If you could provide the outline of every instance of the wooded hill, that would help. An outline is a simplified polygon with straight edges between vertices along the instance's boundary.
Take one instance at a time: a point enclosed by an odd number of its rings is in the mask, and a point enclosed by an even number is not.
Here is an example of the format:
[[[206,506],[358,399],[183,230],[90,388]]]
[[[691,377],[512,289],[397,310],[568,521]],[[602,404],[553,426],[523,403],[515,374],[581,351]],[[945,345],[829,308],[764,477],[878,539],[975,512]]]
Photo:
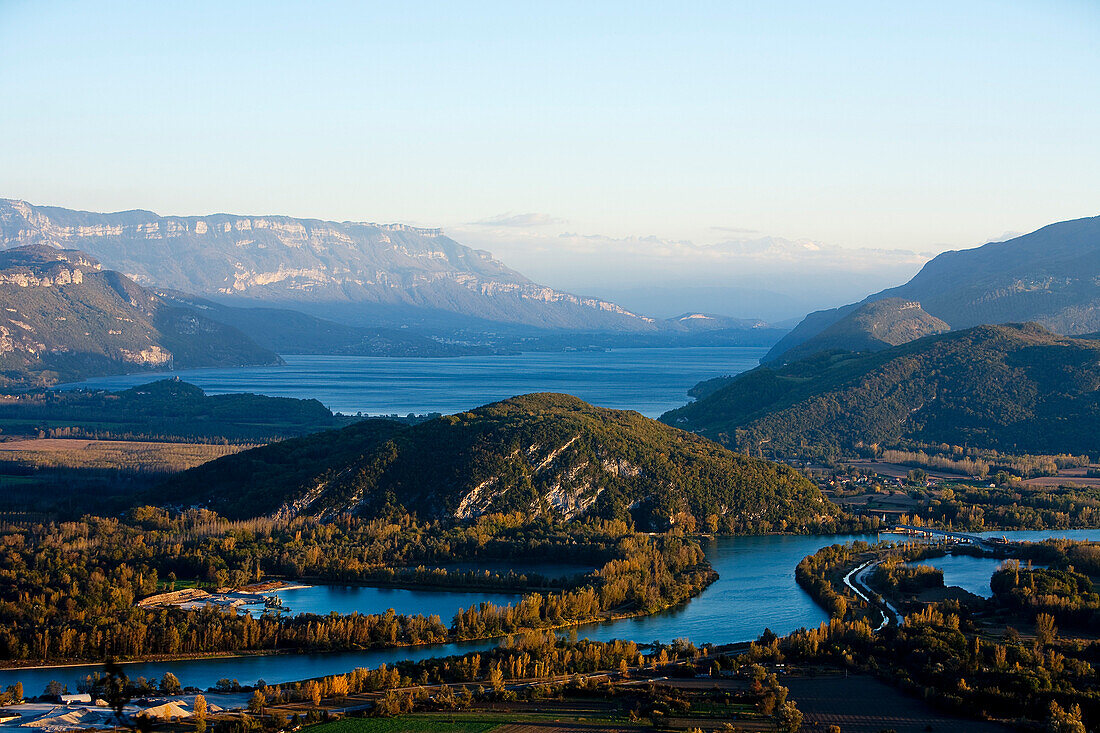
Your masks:
[[[208,395],[198,386],[172,379],[164,379],[118,392],[76,390],[72,391],[45,390],[0,398],[0,433],[6,436],[202,442],[264,442],[303,435],[346,425],[351,418],[339,418],[317,400],[267,396],[248,393]]]
[[[178,505],[204,505],[231,517],[303,514],[331,518],[346,514],[371,517],[399,511],[415,513],[423,519],[468,519],[490,512],[518,511],[569,518],[587,515],[635,520],[641,527],[666,528],[673,524],[730,532],[793,530],[811,525],[836,511],[802,475],[788,467],[735,454],[710,440],[675,429],[633,412],[598,408],[565,394],[531,394],[411,426],[377,420],[247,451],[186,471],[158,489],[155,501]]]
[[[723,385],[713,382],[696,387],[701,399],[662,416],[664,422],[709,436],[727,445],[756,454],[801,455],[864,444],[892,445],[904,441],[989,448],[1016,453],[1100,454],[1100,340],[1060,337],[1035,324],[978,327],[924,338],[876,353],[824,352],[778,368],[763,366],[738,376]]]

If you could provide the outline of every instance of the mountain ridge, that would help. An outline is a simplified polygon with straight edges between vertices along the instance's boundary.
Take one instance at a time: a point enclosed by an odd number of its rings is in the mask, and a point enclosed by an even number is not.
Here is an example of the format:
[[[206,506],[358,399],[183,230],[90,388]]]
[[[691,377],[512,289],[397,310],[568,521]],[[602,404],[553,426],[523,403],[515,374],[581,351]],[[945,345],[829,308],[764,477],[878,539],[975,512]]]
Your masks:
[[[329,316],[357,325],[405,325],[424,317],[436,322],[474,320],[547,329],[651,331],[657,328],[655,321],[598,298],[576,295],[539,285],[486,253],[457,243],[439,230],[402,225],[271,216],[216,214],[201,216],[160,216],[143,208],[108,214],[34,205],[15,199],[0,199],[0,245],[44,244],[85,251],[143,283],[210,297],[242,296]]]
[[[394,507],[427,518],[465,520],[496,511],[517,511],[572,519],[589,515],[633,519],[644,526],[666,527],[688,514],[701,524],[709,517],[744,532],[764,525],[785,528],[788,522],[808,522],[833,510],[813,485],[791,468],[732,453],[716,443],[629,412],[595,407],[567,394],[529,394],[407,427],[378,420],[245,452],[236,459],[215,461],[175,477],[157,491],[161,501],[178,504],[204,504],[228,516],[266,514],[285,517],[305,514],[330,519],[346,514],[382,517]]]
[[[907,283],[872,294],[858,303],[811,313],[769,351],[764,361],[778,360],[785,352],[809,340],[866,303],[893,297],[919,302],[924,310],[958,330],[986,323],[1036,322],[1056,332],[1071,335],[1100,331],[1100,215],[1053,223],[1027,234],[999,242],[991,242],[975,248],[944,252],[932,259]]]

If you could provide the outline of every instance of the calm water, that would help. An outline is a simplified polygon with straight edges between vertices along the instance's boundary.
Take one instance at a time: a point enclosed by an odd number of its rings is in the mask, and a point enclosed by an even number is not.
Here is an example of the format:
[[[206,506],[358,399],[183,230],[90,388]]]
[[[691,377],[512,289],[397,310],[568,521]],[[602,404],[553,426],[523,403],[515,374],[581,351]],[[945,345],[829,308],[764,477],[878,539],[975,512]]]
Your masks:
[[[440,412],[448,415],[521,394],[536,392],[564,392],[605,408],[632,409],[652,418],[689,401],[686,391],[701,380],[754,368],[768,349],[761,347],[715,347],[711,348],[669,348],[617,349],[604,352],[535,352],[516,355],[439,358],[407,358],[287,355],[285,366],[187,370],[94,378],[76,385],[119,390],[142,384],[167,376],[177,376],[213,394],[248,392],[284,397],[315,398],[334,411],[350,414],[378,415]]]
[[[344,614],[361,613],[365,614],[378,613],[393,609],[399,614],[439,615],[444,624],[449,625],[456,611],[486,601],[502,606],[515,603],[521,594],[510,593],[441,591],[333,585],[320,585],[277,592],[291,615],[304,613],[323,615],[333,612]],[[259,606],[246,609],[254,615],[262,614],[263,608]]]
[[[964,555],[949,555],[942,557],[922,560],[913,564],[928,566],[942,570],[944,577],[944,583],[946,587],[956,586],[981,597],[990,598],[992,594],[990,583],[991,577],[1003,561],[998,559],[973,557]]]
[[[723,643],[756,639],[766,626],[779,634],[820,624],[827,616],[794,582],[794,569],[800,559],[826,545],[860,539],[875,541],[876,535],[864,536],[774,536],[719,538],[707,544],[707,554],[721,578],[695,599],[680,608],[657,615],[580,628],[577,636],[598,640],[625,638],[641,642],[666,641],[685,636],[697,643]],[[476,642],[362,652],[194,660],[188,661],[126,664],[129,676],[159,677],[166,671],[174,672],[185,686],[210,687],[223,677],[250,683],[260,679],[272,684],[346,672],[354,668],[454,654],[495,646],[494,642]],[[77,681],[100,668],[100,664],[56,669],[0,670],[0,687],[22,681],[28,694],[38,694],[51,679],[62,681],[74,688]],[[362,612],[381,612],[392,606],[401,592],[358,587],[332,590],[331,601]],[[404,591],[419,596],[425,605],[405,607],[411,612],[439,612],[446,623],[459,607],[470,605],[471,595],[482,600],[503,594]],[[985,534],[1030,542],[1052,537],[1100,541],[1100,529],[1062,532],[1009,532]],[[305,610],[290,600],[292,591],[284,594],[294,611]],[[374,599],[378,607],[348,596]],[[897,535],[882,535],[883,539],[901,540]]]
[[[1004,561],[997,559],[976,557],[965,555],[948,555],[943,557],[923,560],[916,564],[931,566],[943,571],[945,587],[956,586],[976,595],[986,598],[992,597],[992,590],[990,586],[991,577]],[[995,537],[1006,536],[1015,541],[1039,541],[1050,538],[1061,538],[1079,540],[1100,540],[1100,530],[1054,530],[1049,531],[984,532],[979,534],[986,537]]]
[[[640,642],[667,641],[686,636],[696,641],[731,642],[755,638],[766,626],[781,634],[803,626],[815,626],[827,617],[794,582],[794,567],[801,558],[834,541],[845,541],[853,538],[767,536],[720,538],[707,545],[708,556],[721,578],[696,599],[676,610],[641,619],[633,619],[578,629],[579,636],[595,639],[630,638]],[[369,667],[404,659],[420,659],[494,647],[495,643],[482,641],[464,644],[346,653],[199,660],[164,663],[138,663],[126,665],[129,676],[159,677],[167,670],[177,675],[183,684],[205,688],[214,685],[219,678],[233,678],[249,683],[261,678],[270,684],[344,672],[358,666]],[[353,611],[380,612],[394,605],[402,592],[366,588],[324,589],[318,587],[301,593],[313,592],[319,607],[328,589],[333,591],[329,600]],[[73,684],[82,677],[100,668],[96,666],[0,672],[0,687],[21,679],[29,693],[38,692],[53,678]],[[470,605],[470,593],[403,591],[425,598],[425,611],[439,612],[450,600],[450,610],[439,614],[447,623],[459,607]],[[280,593],[294,612],[307,610],[301,601],[295,600],[294,591]],[[376,598],[381,605],[373,607],[359,599]],[[486,598],[499,594],[484,594],[477,597]],[[421,609],[405,606],[414,613]]]

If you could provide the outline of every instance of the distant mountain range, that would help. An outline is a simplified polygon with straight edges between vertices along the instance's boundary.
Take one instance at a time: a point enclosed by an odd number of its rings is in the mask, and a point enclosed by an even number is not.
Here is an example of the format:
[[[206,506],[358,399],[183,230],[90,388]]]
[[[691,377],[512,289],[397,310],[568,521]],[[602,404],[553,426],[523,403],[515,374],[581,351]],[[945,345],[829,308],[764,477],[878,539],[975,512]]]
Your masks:
[[[83,250],[144,285],[169,288],[212,298],[233,298],[276,307],[288,307],[351,325],[376,327],[409,325],[448,328],[469,325],[591,331],[655,331],[656,322],[603,300],[564,293],[535,283],[484,252],[460,245],[438,230],[357,222],[337,222],[276,216],[244,216],[225,214],[186,217],[162,216],[139,210],[114,213],[96,213],[33,205],[17,200],[0,200],[0,246],[45,245]]]
[[[903,285],[876,293],[859,303],[812,313],[772,348],[764,361],[791,361],[794,357],[808,352],[804,349],[790,357],[785,353],[809,341],[857,310],[863,304],[890,298],[919,303],[923,310],[956,330],[984,324],[1036,322],[1058,333],[1072,335],[1100,332],[1100,216],[1052,224],[1034,232],[1002,242],[991,243],[972,249],[942,253],[927,263],[916,276]],[[858,336],[852,344],[857,346],[863,337]],[[919,336],[922,329],[914,329],[912,335]],[[828,339],[833,346],[839,345],[836,339]]]
[[[565,394],[532,394],[410,426],[376,420],[255,449],[182,473],[157,490],[155,501],[179,505],[203,504],[231,517],[313,515],[329,520],[347,514],[369,517],[388,516],[395,508],[426,518],[470,519],[489,512],[518,511],[570,519],[586,516],[632,518],[644,527],[665,528],[691,515],[703,526],[711,514],[722,531],[761,531],[799,526],[835,511],[812,484],[794,469],[730,452],[709,440],[669,427],[635,413],[598,408]]]
[[[765,329],[774,328],[771,324],[759,319],[748,319],[736,318],[710,313],[688,312],[664,321],[665,327],[671,330],[678,330],[688,332],[707,332],[711,331]]]
[[[0,251],[0,385],[44,385],[88,376],[126,371],[280,363],[277,354],[256,344],[241,331],[169,302],[117,272],[104,269],[97,261],[82,253],[38,244]]]
[[[1038,324],[986,325],[930,336],[873,353],[823,352],[779,367],[765,365],[738,376],[697,385],[698,401],[663,415],[661,421],[697,432],[740,450],[778,455],[797,455],[811,449],[850,448],[858,443],[888,445],[909,441],[996,449],[1004,452],[1100,454],[1100,340],[1057,336]]]

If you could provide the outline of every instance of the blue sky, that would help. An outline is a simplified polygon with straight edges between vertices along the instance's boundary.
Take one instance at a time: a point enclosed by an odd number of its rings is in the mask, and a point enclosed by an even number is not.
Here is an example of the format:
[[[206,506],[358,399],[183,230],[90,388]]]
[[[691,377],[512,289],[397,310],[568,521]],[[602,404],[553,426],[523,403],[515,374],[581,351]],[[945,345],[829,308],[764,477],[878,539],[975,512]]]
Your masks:
[[[1006,232],[1025,232],[1056,220],[1100,214],[1100,2],[1089,0],[647,3],[64,2],[0,0],[0,196],[92,210],[147,208],[163,213],[269,213],[443,226],[462,241],[491,249],[516,267],[551,284],[591,290],[611,276],[622,286],[645,283],[666,269],[648,247],[696,262],[681,274],[730,282],[767,273],[733,257],[717,270],[711,246],[765,238],[822,243],[851,272],[867,271],[867,283],[881,287],[914,270],[928,253],[979,244]]]

